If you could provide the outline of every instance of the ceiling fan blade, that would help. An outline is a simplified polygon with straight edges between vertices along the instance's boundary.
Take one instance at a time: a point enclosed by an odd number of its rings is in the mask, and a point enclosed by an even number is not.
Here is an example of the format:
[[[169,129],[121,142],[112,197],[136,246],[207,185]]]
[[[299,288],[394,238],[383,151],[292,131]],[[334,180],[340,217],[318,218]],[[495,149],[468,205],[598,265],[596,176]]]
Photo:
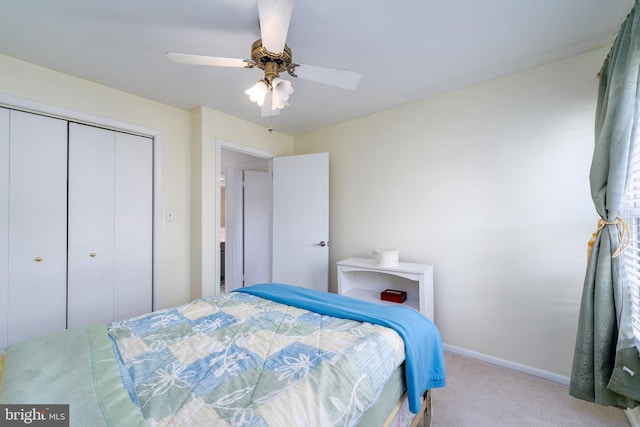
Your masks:
[[[300,65],[295,68],[295,75],[300,78],[345,89],[352,90],[356,89],[362,77],[361,73],[330,68],[306,65]]]
[[[265,102],[261,108],[261,116],[263,117],[267,117],[276,116],[280,114],[280,110],[279,109],[273,110],[271,110],[271,104],[270,100],[265,99]]]
[[[272,91],[268,90],[264,100],[263,106],[262,104],[261,109],[261,116],[264,117],[276,116],[280,114],[280,109],[276,108],[274,111],[272,108]]]
[[[283,52],[290,22],[294,0],[259,0],[258,4],[260,25],[262,44],[267,51],[277,54]]]
[[[213,66],[234,67],[246,67],[251,62],[243,59],[207,56],[173,53],[167,53],[167,57],[174,62],[184,64]]]

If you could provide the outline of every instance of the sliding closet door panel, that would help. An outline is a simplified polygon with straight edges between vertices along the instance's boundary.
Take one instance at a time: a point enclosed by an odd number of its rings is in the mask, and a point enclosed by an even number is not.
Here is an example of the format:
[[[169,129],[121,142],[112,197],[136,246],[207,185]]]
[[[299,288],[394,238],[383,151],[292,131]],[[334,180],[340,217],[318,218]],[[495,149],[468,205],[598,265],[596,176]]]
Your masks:
[[[115,245],[114,320],[119,320],[152,311],[152,216],[153,172],[152,168],[153,156],[152,147],[153,139],[121,133],[116,133],[115,159]]]
[[[71,123],[69,130],[69,217],[68,292],[68,328],[96,322],[106,322],[113,320],[114,294],[113,290],[114,272],[113,264],[114,256],[114,160],[115,132],[89,126]]]
[[[0,354],[4,352],[4,348],[7,344],[7,320],[8,298],[8,288],[9,242],[8,244],[9,236],[9,170],[9,127],[10,114],[8,109],[0,108]]]
[[[16,111],[10,111],[10,148],[9,233],[8,340],[8,344],[29,338],[64,329],[66,322],[66,305],[67,183],[67,121]]]

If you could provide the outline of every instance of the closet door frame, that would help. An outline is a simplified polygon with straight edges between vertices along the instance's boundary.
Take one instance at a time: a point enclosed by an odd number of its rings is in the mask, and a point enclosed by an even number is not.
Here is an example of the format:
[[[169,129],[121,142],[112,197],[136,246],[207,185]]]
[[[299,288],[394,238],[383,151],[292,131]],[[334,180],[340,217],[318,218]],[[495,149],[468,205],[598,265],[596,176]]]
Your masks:
[[[152,253],[153,261],[153,292],[152,311],[163,307],[162,288],[162,249],[163,245],[162,234],[163,217],[162,210],[162,196],[163,192],[162,173],[162,163],[163,155],[162,144],[163,136],[161,131],[85,113],[8,95],[0,93],[0,106],[8,108],[66,120],[83,124],[97,126],[116,131],[124,132],[151,138],[153,139],[153,245]]]

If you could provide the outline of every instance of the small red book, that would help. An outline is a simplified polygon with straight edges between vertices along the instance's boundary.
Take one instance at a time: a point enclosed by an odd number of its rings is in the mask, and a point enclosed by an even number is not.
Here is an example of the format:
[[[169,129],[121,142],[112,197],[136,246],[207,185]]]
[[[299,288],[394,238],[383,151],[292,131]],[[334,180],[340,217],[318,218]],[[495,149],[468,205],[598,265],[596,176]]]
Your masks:
[[[389,301],[399,303],[403,303],[407,298],[407,293],[404,291],[389,289],[385,289],[387,290],[382,291],[380,296],[381,300]]]

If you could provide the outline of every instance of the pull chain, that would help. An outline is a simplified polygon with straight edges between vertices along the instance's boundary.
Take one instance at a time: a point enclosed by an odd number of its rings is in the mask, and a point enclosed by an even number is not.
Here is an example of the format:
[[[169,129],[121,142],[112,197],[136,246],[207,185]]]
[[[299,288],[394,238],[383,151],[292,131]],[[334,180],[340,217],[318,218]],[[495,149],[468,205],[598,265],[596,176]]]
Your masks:
[[[272,133],[273,132],[272,121],[273,101],[273,89],[270,85],[269,94],[269,104],[270,102],[269,111],[269,125],[268,132]]]

